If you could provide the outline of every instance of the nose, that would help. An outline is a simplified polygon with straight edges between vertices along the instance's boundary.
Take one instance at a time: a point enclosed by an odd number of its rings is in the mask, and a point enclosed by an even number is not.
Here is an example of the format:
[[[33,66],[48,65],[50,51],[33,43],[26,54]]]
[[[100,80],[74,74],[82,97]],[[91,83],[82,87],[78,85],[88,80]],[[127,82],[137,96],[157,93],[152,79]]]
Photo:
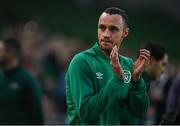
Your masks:
[[[109,38],[110,36],[110,32],[107,28],[104,33],[104,37]]]

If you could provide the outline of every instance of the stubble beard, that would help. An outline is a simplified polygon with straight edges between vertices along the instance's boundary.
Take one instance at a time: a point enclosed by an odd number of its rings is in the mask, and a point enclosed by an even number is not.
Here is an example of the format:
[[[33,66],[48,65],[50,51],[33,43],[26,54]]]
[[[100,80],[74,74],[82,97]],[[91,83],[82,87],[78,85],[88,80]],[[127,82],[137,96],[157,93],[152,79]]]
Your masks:
[[[103,52],[108,56],[110,56],[111,50],[112,52],[112,47],[104,47],[104,46],[100,44],[100,47]]]

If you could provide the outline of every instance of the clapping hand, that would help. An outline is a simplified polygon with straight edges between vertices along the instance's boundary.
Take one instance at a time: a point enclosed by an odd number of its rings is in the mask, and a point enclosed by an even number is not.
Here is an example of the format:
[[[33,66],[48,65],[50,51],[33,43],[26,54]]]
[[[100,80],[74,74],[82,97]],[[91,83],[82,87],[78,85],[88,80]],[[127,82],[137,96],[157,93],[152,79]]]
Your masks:
[[[124,73],[121,65],[119,61],[118,51],[117,46],[114,46],[111,52],[110,57],[110,63],[114,72],[122,79],[124,78]]]
[[[145,49],[140,49],[140,54],[138,58],[137,59],[134,64],[133,75],[133,80],[136,81],[139,79],[146,66],[149,64],[150,60],[150,51]]]

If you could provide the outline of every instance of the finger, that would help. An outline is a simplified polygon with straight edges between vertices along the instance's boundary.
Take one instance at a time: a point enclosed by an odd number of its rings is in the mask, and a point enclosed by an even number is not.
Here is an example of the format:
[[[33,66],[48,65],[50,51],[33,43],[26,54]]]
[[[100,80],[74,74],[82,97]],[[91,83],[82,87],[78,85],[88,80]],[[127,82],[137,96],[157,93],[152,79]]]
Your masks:
[[[140,54],[143,53],[148,54],[146,55],[150,55],[150,51],[145,49],[140,49]]]
[[[142,58],[146,60],[148,60],[150,58],[144,55],[141,55],[140,58]]]
[[[150,51],[146,49],[140,49],[140,52],[145,52],[150,54]]]
[[[142,57],[144,59],[147,60],[150,58],[150,51],[145,49],[140,49],[140,54],[138,58],[140,61]],[[138,61],[138,60],[137,59],[137,61]]]
[[[115,63],[119,64],[117,63],[119,63],[118,52],[117,46],[114,47],[114,51]]]
[[[111,63],[110,61],[113,71],[119,75],[121,77],[123,77],[123,71],[121,65],[119,63],[118,51],[117,46],[114,46],[112,50],[113,50],[111,54]]]
[[[113,55],[115,50],[115,46],[114,46],[111,51],[110,55],[112,58],[112,54]]]
[[[144,56],[146,55],[141,55],[140,57],[139,55],[137,62],[138,60],[137,64],[141,64],[139,63],[143,60],[145,60],[145,64],[149,64],[150,62],[150,57]]]
[[[113,68],[118,68],[119,66],[119,65],[116,59],[115,60],[115,56],[112,60],[111,64]]]
[[[118,56],[117,47],[115,45],[112,50],[112,53],[111,58],[112,64],[117,64],[118,62]]]
[[[150,52],[147,50],[140,50],[140,55],[144,55],[148,57],[150,57]]]
[[[112,51],[111,60],[112,63],[116,62],[115,61],[115,56],[114,51]]]
[[[148,58],[145,63],[145,67],[149,65],[150,63],[150,58]]]
[[[139,73],[144,69],[145,62],[144,58],[140,63],[140,65],[139,63],[136,69],[135,68],[136,71],[134,72]]]
[[[140,56],[138,57],[145,59],[146,60],[150,60],[150,54],[149,54],[145,52],[141,52]]]
[[[110,54],[110,58],[111,58],[114,52],[114,50],[112,49]]]
[[[141,61],[140,55],[136,60],[134,64],[136,66],[138,64],[140,64],[140,59]]]
[[[111,66],[112,65],[112,61],[110,61]]]

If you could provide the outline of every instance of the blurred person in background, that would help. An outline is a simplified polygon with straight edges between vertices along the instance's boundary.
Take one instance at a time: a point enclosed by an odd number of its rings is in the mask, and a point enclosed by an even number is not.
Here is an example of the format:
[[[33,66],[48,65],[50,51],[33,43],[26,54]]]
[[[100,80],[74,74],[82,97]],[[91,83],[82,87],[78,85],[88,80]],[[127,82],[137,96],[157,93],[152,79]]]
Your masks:
[[[11,38],[6,38],[8,39],[1,40],[0,43],[0,64],[1,68],[0,85],[0,124],[14,124],[18,125],[21,124],[28,125],[33,124],[37,124],[39,125],[44,123],[43,115],[42,98],[41,90],[40,85],[36,79],[36,78],[32,76],[30,72],[29,72],[21,66],[21,62],[22,54],[20,44],[15,39]]]
[[[167,102],[166,113],[164,115],[162,120],[160,124],[162,125],[166,124],[170,125],[171,124],[180,124],[180,75],[178,74],[173,81],[171,85],[170,90],[168,96]]]
[[[176,110],[179,103],[180,97],[180,75],[178,76],[174,79],[170,88],[169,95],[168,93],[167,108],[166,107],[167,110],[165,111],[170,112],[175,111]]]
[[[46,55],[43,61],[43,66],[44,85],[44,92],[46,100],[47,102],[47,98],[52,101],[52,107],[51,112],[47,112],[46,117],[46,124],[67,124],[67,118],[66,111],[67,113],[65,86],[65,75],[67,68],[67,66],[72,56],[78,51],[82,50],[85,46],[81,39],[77,38],[64,36],[63,34],[59,33],[55,33],[50,36],[50,37],[47,43],[46,48]],[[74,46],[77,45],[78,43],[78,46]]]
[[[145,116],[149,105],[149,99],[146,90],[146,85],[141,75],[141,74],[149,62],[150,54],[149,50],[143,49],[140,50],[140,54],[134,64],[131,58],[125,57],[119,54],[118,51],[124,38],[128,36],[129,29],[127,21],[127,16],[124,10],[118,8],[112,7],[106,9],[99,18],[98,29],[98,36],[99,42],[96,42],[93,47],[74,56],[69,66],[68,70],[66,74],[66,96],[68,119],[70,124],[94,124],[98,125],[103,124],[136,124],[135,118],[141,118]]]
[[[164,112],[163,107],[164,109],[165,103],[162,101],[166,98],[163,98],[163,87],[160,83],[159,80],[161,76],[162,75],[163,75],[166,69],[168,62],[168,55],[166,49],[162,46],[156,43],[151,42],[147,42],[140,48],[144,48],[150,51],[151,54],[150,61],[149,65],[146,68],[142,75],[142,76],[147,84],[147,90],[150,98],[150,102],[151,104],[147,114],[147,116],[144,123],[147,124],[157,124],[160,122],[162,115]]]

